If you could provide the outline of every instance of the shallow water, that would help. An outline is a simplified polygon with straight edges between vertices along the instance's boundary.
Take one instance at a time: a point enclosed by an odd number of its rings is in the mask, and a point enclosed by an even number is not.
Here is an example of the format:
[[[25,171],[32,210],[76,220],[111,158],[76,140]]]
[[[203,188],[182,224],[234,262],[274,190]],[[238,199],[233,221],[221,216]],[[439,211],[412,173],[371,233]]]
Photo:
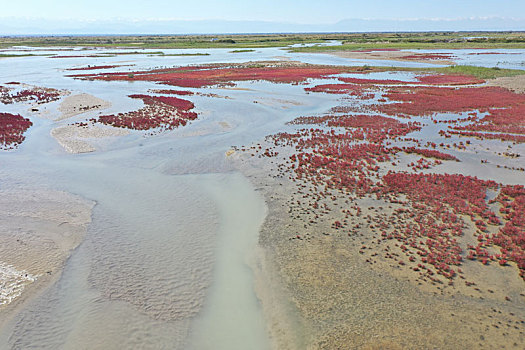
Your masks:
[[[253,276],[249,266],[250,254],[256,246],[259,228],[266,214],[265,204],[248,180],[234,170],[224,154],[233,145],[247,145],[279,130],[285,122],[302,113],[308,114],[323,110],[335,104],[335,96],[306,96],[302,86],[245,82],[237,85],[247,90],[202,89],[206,93],[230,96],[231,100],[191,96],[202,116],[187,127],[150,138],[134,133],[109,144],[102,152],[77,155],[66,154],[48,133],[57,124],[32,116],[35,125],[26,133],[27,139],[17,151],[0,153],[2,185],[21,187],[33,184],[69,191],[96,201],[92,221],[85,239],[68,261],[59,280],[20,312],[0,333],[0,343],[12,348],[69,349],[107,347],[131,348],[258,349],[270,348],[259,303],[253,289]],[[141,104],[127,97],[130,93],[143,93],[160,85],[149,83],[79,81],[65,77],[62,68],[77,65],[96,64],[90,59],[50,59],[43,56],[0,61],[1,83],[15,80],[36,85],[89,93],[114,103],[108,110],[78,116],[60,123],[64,124],[98,114],[134,110]],[[157,66],[156,57],[124,57],[138,60],[143,67]],[[28,115],[29,105],[8,105],[4,110]],[[214,57],[202,56],[211,62],[232,56],[223,50]],[[56,112],[57,102],[44,106],[52,118]],[[192,57],[175,57],[180,64],[196,63]],[[248,60],[247,53],[234,56],[240,61]]]

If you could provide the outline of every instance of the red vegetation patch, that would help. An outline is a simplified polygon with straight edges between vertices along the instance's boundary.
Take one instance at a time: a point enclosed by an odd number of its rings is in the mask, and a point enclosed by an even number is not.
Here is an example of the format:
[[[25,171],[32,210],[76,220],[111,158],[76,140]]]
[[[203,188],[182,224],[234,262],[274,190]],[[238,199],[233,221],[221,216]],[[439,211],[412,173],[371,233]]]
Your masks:
[[[0,113],[0,149],[12,149],[16,147],[24,141],[25,137],[23,134],[28,128],[32,126],[32,122],[28,119],[21,116],[8,113]]]
[[[414,84],[437,85],[464,85],[481,84],[486,81],[467,75],[450,75],[438,74],[436,75],[421,75],[416,77],[417,81],[412,81],[414,82],[391,79],[375,79],[353,78],[337,78],[345,83],[373,85],[399,85]]]
[[[365,84],[384,85],[405,84],[409,84],[410,82],[400,80],[384,79],[374,79],[354,78],[348,78],[342,77],[337,79],[346,83],[357,84]]]
[[[346,129],[358,129],[351,131],[352,138],[356,140],[367,140],[371,142],[380,143],[388,138],[395,139],[400,136],[404,136],[411,132],[421,130],[420,123],[414,122],[402,123],[395,119],[378,115],[365,115],[360,114],[356,115],[345,115],[339,116],[333,115],[329,115],[318,117],[299,117],[289,124],[312,124],[325,125],[331,127],[342,127]]]
[[[510,140],[522,142],[525,138],[523,136],[509,135],[507,134],[518,134],[525,135],[525,104],[514,106],[509,108],[501,109],[490,109],[488,114],[480,120],[474,119],[473,123],[463,126],[449,127],[454,130],[459,131],[461,135],[468,136],[474,136],[482,138],[494,138]],[[505,133],[505,135],[495,134],[485,134],[488,132],[501,133]],[[468,133],[468,131],[474,131],[477,133]]]
[[[320,78],[340,73],[359,71],[360,68],[324,66],[302,65],[246,65],[242,66],[220,65],[209,65],[205,66],[180,67],[167,69],[160,69],[148,71],[117,73],[73,75],[73,77],[85,79],[92,79],[112,81],[114,80],[133,81],[153,81],[175,86],[186,87],[194,87],[198,88],[207,86],[226,85],[231,85],[236,81],[268,81],[278,83],[296,83],[303,82],[310,78]]]
[[[305,91],[312,92],[320,92],[334,94],[344,94],[356,96],[363,96],[363,91],[365,90],[361,86],[353,84],[323,84],[319,85],[309,88],[305,88]]]
[[[449,130],[448,133],[451,134],[469,137],[473,137],[477,138],[481,140],[490,139],[496,139],[504,141],[523,143],[525,142],[525,135],[513,135],[509,134],[491,133],[476,132],[464,131],[455,131]]]
[[[377,110],[389,114],[405,114],[418,116],[429,115],[440,112],[460,112],[472,110],[488,110],[489,108],[515,106],[525,103],[525,95],[514,93],[506,89],[498,87],[485,87],[475,88],[471,87],[459,88],[433,87],[418,87],[413,89],[405,88],[392,88],[383,96],[395,101],[402,101],[394,103],[378,105]]]
[[[194,104],[190,101],[173,97],[157,96],[153,96],[137,94],[135,95],[130,95],[129,98],[141,99],[148,105],[152,104],[156,101],[163,103],[170,106],[174,107],[179,110],[186,111],[195,108]]]
[[[449,154],[444,153],[436,150],[424,149],[413,147],[402,147],[401,150],[406,153],[413,153],[422,155],[428,158],[433,158],[443,160],[452,160],[459,161],[457,158]]]
[[[139,130],[162,129],[158,131],[175,129],[180,126],[185,126],[187,122],[197,118],[197,114],[189,111],[195,106],[192,102],[174,97],[139,95],[131,95],[128,97],[142,99],[146,106],[136,111],[114,115],[105,115],[91,121],[99,122],[117,127]]]
[[[155,90],[151,90],[152,93],[164,94],[168,94],[181,95],[181,96],[186,95],[193,95],[195,94],[191,91],[181,90],[161,89],[157,89]]]
[[[42,88],[24,89],[19,91],[15,93],[10,93],[8,89],[0,87],[0,103],[6,104],[10,104],[14,103],[31,101],[40,104],[56,101],[60,98],[61,94],[59,90],[48,88]]]
[[[461,265],[462,257],[462,251],[455,237],[462,235],[463,222],[458,215],[462,214],[470,216],[472,220],[481,217],[483,224],[487,220],[498,223],[497,217],[489,209],[485,200],[487,189],[498,187],[494,181],[483,181],[476,178],[462,175],[417,174],[395,173],[389,172],[383,179],[383,185],[382,194],[391,194],[397,197],[400,193],[406,195],[409,200],[413,202],[410,216],[414,219],[416,226],[407,224],[403,230],[398,230],[394,238],[410,247],[415,248],[423,263],[432,264],[437,273],[449,278],[453,278],[459,270],[452,267]],[[426,240],[420,240],[423,236]]]
[[[496,234],[492,238],[493,243],[501,247],[500,263],[507,260],[515,262],[520,270],[520,276],[525,279],[525,187],[521,185],[516,185],[512,186],[506,186],[502,188],[499,195],[496,199],[503,207],[499,210],[505,217],[506,222],[504,227]]]

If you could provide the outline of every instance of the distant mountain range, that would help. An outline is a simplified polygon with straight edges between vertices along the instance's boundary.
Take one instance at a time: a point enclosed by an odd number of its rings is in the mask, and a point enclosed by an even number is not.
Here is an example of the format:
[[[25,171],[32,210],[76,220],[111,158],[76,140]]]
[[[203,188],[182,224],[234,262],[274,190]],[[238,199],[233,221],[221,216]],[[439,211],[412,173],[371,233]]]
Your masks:
[[[278,33],[311,32],[357,32],[432,31],[525,31],[525,19],[517,19],[493,17],[489,18],[439,19],[404,19],[396,20],[388,19],[384,20],[374,19],[351,19],[343,20],[333,24],[304,24],[264,21],[233,21],[211,20],[190,21],[174,20],[133,20],[117,19],[110,21],[105,20],[85,21],[12,18],[0,18],[0,35],[77,34],[183,34],[240,33]]]

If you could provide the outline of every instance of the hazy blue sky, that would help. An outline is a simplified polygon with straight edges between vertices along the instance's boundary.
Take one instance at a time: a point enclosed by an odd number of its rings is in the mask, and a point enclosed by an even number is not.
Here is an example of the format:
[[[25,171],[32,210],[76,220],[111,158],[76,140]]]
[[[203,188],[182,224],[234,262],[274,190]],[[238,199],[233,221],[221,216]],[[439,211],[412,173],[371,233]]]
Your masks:
[[[26,17],[49,19],[104,20],[116,18],[142,20],[168,19],[173,20],[206,20],[210,19],[231,20],[286,21],[284,22],[317,24],[324,23],[331,23],[350,18],[395,19],[431,18],[448,19],[479,17],[500,17],[525,18],[525,0],[346,0],[260,0],[256,1],[242,0],[187,0],[183,1],[165,0],[94,0],[87,1],[69,0],[5,0],[1,6],[0,17]]]
[[[217,33],[320,32],[400,31],[487,30],[525,30],[525,0],[327,0],[183,0],[2,0],[0,7],[0,35],[25,34],[158,34]]]

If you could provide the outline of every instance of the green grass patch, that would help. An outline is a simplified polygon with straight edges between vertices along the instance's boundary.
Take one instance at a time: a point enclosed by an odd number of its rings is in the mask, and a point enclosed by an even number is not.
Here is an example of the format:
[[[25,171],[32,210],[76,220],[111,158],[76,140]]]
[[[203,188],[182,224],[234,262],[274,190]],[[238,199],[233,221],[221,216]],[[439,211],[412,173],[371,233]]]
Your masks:
[[[289,48],[290,51],[295,52],[318,52],[341,51],[354,51],[374,49],[384,48],[410,50],[427,49],[525,49],[525,42],[486,42],[482,43],[466,42],[440,42],[436,43],[422,42],[367,42],[365,43],[344,43],[343,45],[329,46],[319,46],[301,47]]]
[[[240,53],[255,52],[255,50],[253,49],[241,49],[239,50],[235,50],[229,52],[231,53]]]
[[[49,54],[0,54],[0,58],[6,58],[21,57],[38,56],[52,56]]]
[[[525,75],[525,70],[507,69],[496,67],[491,68],[463,65],[456,65],[454,66],[443,67],[434,69],[432,69],[438,72],[446,74],[461,74],[474,76],[481,79],[492,79],[500,77],[507,77],[521,75]]]

